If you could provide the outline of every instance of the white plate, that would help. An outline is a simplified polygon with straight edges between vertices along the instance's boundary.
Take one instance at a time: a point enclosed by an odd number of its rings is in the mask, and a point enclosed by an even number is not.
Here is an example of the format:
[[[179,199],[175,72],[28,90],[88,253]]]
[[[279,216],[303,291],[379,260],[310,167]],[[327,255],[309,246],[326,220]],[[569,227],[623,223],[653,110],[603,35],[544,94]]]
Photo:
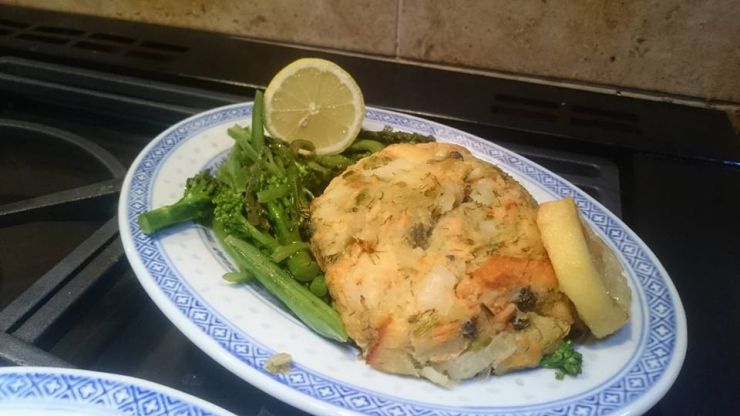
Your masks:
[[[164,386],[136,378],[112,374],[72,369],[39,367],[0,367],[0,413],[4,416],[86,416],[118,415],[139,416],[207,416],[228,416],[233,414],[208,402]]]
[[[380,129],[384,126],[436,136],[439,141],[458,143],[468,148],[479,158],[495,163],[513,175],[540,201],[573,195],[579,208],[611,246],[619,252],[628,272],[634,296],[629,324],[612,337],[592,345],[578,347],[584,359],[583,375],[558,381],[551,370],[530,370],[481,381],[470,381],[446,391],[426,381],[385,374],[372,369],[357,358],[358,351],[325,340],[311,332],[257,285],[232,286],[220,278],[231,266],[207,229],[188,224],[149,238],[137,226],[136,216],[145,211],[178,200],[187,177],[221,162],[232,143],[225,130],[235,123],[250,124],[251,102],[215,109],[192,117],[173,126],[154,139],[135,160],[123,184],[119,209],[120,231],[129,261],[146,291],[172,322],[208,355],[239,376],[268,393],[308,412],[322,414],[426,415],[483,414],[563,414],[592,415],[637,413],[646,411],[667,391],[679,372],[686,350],[686,322],[680,299],[665,270],[645,244],[616,217],[595,200],[560,177],[526,159],[478,137],[436,123],[390,111],[368,108],[364,128]],[[276,375],[263,370],[264,361],[275,352],[291,353],[296,364],[288,375]]]

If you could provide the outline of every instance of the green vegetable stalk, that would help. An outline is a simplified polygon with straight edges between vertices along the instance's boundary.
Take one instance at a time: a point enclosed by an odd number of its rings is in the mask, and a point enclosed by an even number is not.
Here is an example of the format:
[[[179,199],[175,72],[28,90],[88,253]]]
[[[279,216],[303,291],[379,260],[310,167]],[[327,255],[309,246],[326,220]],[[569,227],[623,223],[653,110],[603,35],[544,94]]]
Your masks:
[[[190,221],[199,221],[208,217],[213,209],[212,197],[220,190],[219,184],[207,171],[203,171],[187,180],[183,197],[173,204],[161,207],[141,214],[138,219],[141,230],[146,234],[151,234],[174,225]]]
[[[323,275],[319,275],[310,283],[309,288],[311,292],[317,296],[322,297],[326,296],[328,292],[328,289],[326,285],[325,278]]]
[[[279,299],[309,327],[322,336],[341,342],[347,342],[347,335],[338,313],[330,306],[293,278],[252,245],[233,236],[227,236],[224,242],[234,254],[234,259],[240,267],[253,274],[260,283]]]
[[[342,154],[318,156],[314,154],[310,143],[301,143],[291,146],[263,134],[263,94],[258,91],[255,97],[252,119],[252,128],[235,125],[226,130],[235,143],[226,158],[214,174],[204,171],[188,179],[181,199],[173,204],[155,209],[140,215],[138,219],[142,231],[149,234],[189,221],[196,221],[209,224],[229,255],[239,266],[239,271],[226,273],[223,278],[232,283],[244,283],[255,278],[283,302],[310,327],[322,335],[338,341],[346,341],[347,336],[338,315],[326,301],[328,294],[325,279],[308,248],[308,223],[310,203],[314,196],[320,194],[334,177],[342,173],[347,166],[393,143],[429,141],[428,137],[385,130],[378,132],[361,132],[360,138]]]
[[[254,104],[252,113],[251,136],[251,144],[255,151],[259,154],[263,149],[265,142],[264,136],[263,115],[264,100],[263,99],[263,91],[257,90],[255,94]]]
[[[298,230],[287,218],[283,208],[277,203],[273,202],[267,204],[268,210],[268,214],[273,224],[280,243],[286,245],[302,242]],[[292,265],[291,271],[296,279],[303,282],[309,282],[320,273],[320,269],[318,265],[312,258],[310,254],[304,249],[297,252],[288,258],[288,266]]]

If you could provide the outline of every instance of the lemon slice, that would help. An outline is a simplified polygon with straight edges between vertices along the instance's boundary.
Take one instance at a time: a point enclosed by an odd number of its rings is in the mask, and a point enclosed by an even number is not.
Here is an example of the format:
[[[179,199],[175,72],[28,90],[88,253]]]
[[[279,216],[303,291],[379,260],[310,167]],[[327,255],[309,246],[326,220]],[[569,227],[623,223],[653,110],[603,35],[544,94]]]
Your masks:
[[[351,76],[344,70],[334,63],[323,59],[303,58],[290,64],[277,73],[268,86],[264,95],[264,111],[266,128],[274,137],[289,142],[304,140],[314,144],[316,154],[326,154],[339,153],[350,145],[359,132],[365,115],[364,102],[361,90]]]
[[[572,198],[542,203],[538,209],[537,222],[545,248],[552,263],[561,290],[573,303],[580,317],[596,337],[602,338],[616,331],[624,325],[628,318],[631,299],[631,293],[620,262],[614,253],[590,228],[581,218]]]

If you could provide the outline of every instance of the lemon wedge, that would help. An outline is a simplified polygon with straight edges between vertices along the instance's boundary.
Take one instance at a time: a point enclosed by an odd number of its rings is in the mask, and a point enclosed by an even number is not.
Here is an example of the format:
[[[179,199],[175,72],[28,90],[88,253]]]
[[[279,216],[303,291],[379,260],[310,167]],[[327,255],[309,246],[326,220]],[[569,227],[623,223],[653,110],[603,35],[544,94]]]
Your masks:
[[[363,94],[354,79],[344,70],[334,63],[326,60],[313,58],[304,58],[293,62],[278,72],[268,85],[264,95],[265,127],[274,137],[287,142],[302,140],[312,143],[316,154],[332,154],[341,152],[350,145],[360,131],[365,113]]]
[[[580,317],[597,338],[602,338],[616,331],[625,324],[629,316],[631,293],[620,262],[614,253],[581,218],[572,197],[559,200],[546,202],[540,205],[537,216],[537,223],[545,248],[552,263],[561,290],[573,303]]]

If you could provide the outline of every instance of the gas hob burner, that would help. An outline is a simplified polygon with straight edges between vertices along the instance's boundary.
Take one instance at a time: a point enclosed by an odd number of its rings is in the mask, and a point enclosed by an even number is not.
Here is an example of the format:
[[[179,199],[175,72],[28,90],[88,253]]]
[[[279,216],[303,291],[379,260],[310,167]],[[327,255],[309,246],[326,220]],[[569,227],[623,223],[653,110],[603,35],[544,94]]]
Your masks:
[[[103,275],[86,273],[91,267],[98,267],[102,253],[114,254],[105,258],[103,263],[116,264],[123,254],[119,244],[114,244],[117,231],[115,220],[115,206],[125,168],[112,154],[89,140],[60,129],[22,120],[0,119],[0,175],[5,178],[0,186],[0,239],[4,248],[0,251],[0,329],[24,341],[35,343],[40,340],[50,327],[62,318],[62,313],[76,298],[91,289]],[[28,257],[30,251],[38,254]]]

